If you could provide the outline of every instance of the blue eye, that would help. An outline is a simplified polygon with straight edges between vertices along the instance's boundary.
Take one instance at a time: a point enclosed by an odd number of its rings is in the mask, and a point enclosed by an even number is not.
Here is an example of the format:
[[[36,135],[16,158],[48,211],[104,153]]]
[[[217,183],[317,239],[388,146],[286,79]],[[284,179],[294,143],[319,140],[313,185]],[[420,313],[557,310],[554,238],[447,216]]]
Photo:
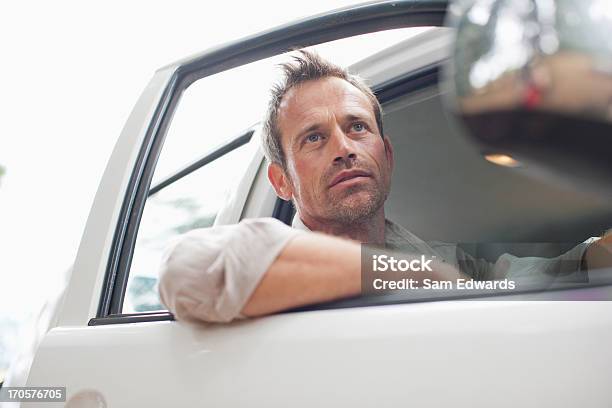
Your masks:
[[[360,123],[354,123],[352,126],[353,130],[357,132],[361,132],[365,130],[365,128],[364,124]]]
[[[312,143],[319,141],[321,139],[321,135],[319,134],[312,134],[308,136],[307,135],[306,141]]]

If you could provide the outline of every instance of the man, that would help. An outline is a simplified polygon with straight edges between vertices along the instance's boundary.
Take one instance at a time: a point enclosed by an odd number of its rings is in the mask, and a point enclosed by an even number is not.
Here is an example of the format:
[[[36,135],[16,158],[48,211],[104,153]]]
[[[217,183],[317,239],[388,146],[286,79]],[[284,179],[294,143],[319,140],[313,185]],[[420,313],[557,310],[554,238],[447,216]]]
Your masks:
[[[361,291],[360,243],[374,244],[385,248],[430,256],[433,260],[433,270],[428,277],[439,280],[452,280],[460,277],[487,280],[538,270],[559,269],[560,264],[571,264],[576,274],[581,274],[579,265],[588,243],[580,245],[559,258],[526,261],[506,254],[494,264],[475,259],[454,245],[439,243],[428,244],[406,230],[385,218],[384,203],[388,195],[393,167],[393,147],[383,132],[381,107],[371,90],[358,78],[313,54],[302,51],[292,62],[283,65],[285,80],[273,89],[263,131],[263,147],[269,163],[268,178],[280,198],[293,201],[297,210],[292,229],[272,218],[243,220],[240,224],[191,231],[175,243],[166,254],[160,271],[160,294],[162,301],[177,318],[187,320],[228,321],[240,317],[264,315],[292,307],[359,295]],[[425,275],[415,272],[415,278],[420,279]]]

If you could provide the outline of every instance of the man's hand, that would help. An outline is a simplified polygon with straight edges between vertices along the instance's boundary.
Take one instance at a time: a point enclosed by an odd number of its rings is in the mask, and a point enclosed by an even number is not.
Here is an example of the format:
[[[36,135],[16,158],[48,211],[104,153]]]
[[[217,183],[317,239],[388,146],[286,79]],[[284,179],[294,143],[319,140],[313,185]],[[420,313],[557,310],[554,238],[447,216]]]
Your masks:
[[[602,238],[590,245],[585,252],[584,259],[588,270],[612,267],[612,230],[606,233]]]

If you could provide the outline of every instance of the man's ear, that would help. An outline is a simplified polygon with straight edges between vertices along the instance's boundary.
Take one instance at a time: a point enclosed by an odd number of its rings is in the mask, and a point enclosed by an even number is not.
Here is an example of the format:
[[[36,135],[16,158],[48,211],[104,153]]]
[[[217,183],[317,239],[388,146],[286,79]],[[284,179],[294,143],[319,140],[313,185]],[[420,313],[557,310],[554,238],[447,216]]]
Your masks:
[[[268,166],[268,178],[274,189],[277,195],[282,199],[288,201],[293,198],[293,188],[287,175],[285,171],[279,164],[275,163],[270,163]]]
[[[394,155],[393,148],[391,144],[390,139],[386,136],[384,136],[383,139],[387,160],[390,166],[390,172],[391,174],[394,168]]]

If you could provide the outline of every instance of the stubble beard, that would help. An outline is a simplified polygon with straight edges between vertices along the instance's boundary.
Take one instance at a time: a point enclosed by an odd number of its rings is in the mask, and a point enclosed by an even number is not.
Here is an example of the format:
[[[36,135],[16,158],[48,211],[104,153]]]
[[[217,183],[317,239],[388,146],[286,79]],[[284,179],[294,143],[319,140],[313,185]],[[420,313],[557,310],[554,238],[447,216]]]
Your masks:
[[[378,212],[382,208],[387,197],[387,193],[383,187],[378,185],[366,188],[359,186],[350,187],[343,192],[342,197],[334,197],[333,195],[329,197],[329,209],[327,217],[332,222],[350,227],[359,224],[369,223]],[[363,195],[364,192],[370,193],[365,198],[357,197],[357,195]]]

